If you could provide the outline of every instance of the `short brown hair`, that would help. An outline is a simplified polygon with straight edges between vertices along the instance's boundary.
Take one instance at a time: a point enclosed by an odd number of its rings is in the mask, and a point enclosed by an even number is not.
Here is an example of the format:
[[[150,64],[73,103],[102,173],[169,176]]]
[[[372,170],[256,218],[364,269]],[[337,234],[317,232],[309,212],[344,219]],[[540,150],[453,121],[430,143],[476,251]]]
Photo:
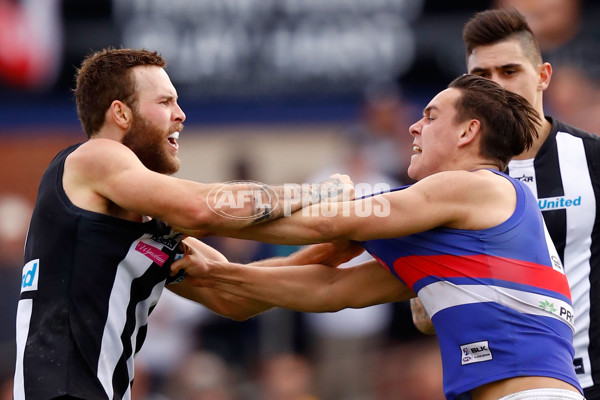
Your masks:
[[[525,98],[507,90],[493,81],[474,75],[465,74],[452,81],[447,87],[459,89],[461,93],[455,104],[457,122],[462,122],[468,119],[476,119],[480,121],[482,138],[480,151],[483,156],[492,160],[497,160],[500,170],[505,170],[507,165],[511,158],[530,148],[534,140],[538,136],[537,129],[541,123],[538,114]]]
[[[74,91],[78,115],[84,130],[88,138],[98,132],[104,123],[106,111],[114,100],[120,100],[134,109],[137,100],[135,81],[130,71],[135,66],[151,65],[162,67],[166,67],[166,62],[158,53],[146,50],[122,49],[107,48],[87,56],[82,63],[76,74],[76,87]]]
[[[496,9],[483,11],[475,14],[465,25],[463,29],[463,40],[465,44],[467,60],[477,46],[490,45],[503,41],[514,39],[518,39],[524,51],[524,53],[534,66],[536,66],[542,63],[542,58],[540,48],[536,38],[523,15],[517,10],[513,8],[507,8],[503,9]]]

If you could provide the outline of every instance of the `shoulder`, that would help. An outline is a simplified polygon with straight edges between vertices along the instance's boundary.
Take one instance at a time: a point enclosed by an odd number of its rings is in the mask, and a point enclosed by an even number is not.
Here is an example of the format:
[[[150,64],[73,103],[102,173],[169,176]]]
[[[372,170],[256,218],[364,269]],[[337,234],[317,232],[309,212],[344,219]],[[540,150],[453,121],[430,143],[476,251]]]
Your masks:
[[[81,145],[66,158],[64,176],[67,181],[73,183],[77,183],[83,186],[88,186],[92,182],[96,183],[109,181],[113,178],[121,175],[126,171],[136,171],[142,169],[143,165],[133,151],[118,141],[102,138],[91,139]]]
[[[70,166],[75,167],[81,166],[87,169],[97,166],[102,169],[113,168],[121,168],[125,165],[133,163],[141,163],[131,149],[119,142],[114,140],[103,138],[91,139],[84,143],[80,146],[68,156],[67,162]]]
[[[424,184],[423,197],[429,199],[431,203],[435,203],[440,212],[445,213],[446,219],[442,225],[451,228],[472,230],[489,228],[495,226],[509,218],[513,211],[516,200],[516,191],[511,181],[505,176],[486,169],[472,171],[449,171],[433,175],[413,185]]]
[[[585,142],[589,142],[593,146],[600,146],[600,138],[597,134],[591,133],[556,119],[552,119],[552,132],[555,136],[560,133],[566,134],[583,139]]]
[[[588,132],[573,126],[557,120],[553,120],[552,132],[555,139],[558,152],[567,152],[570,154],[576,154],[580,153],[581,158],[585,157],[587,163],[587,167],[594,177],[600,177],[600,136]]]
[[[412,186],[434,188],[438,191],[452,193],[460,194],[466,189],[475,189],[482,188],[500,179],[501,177],[489,171],[481,170],[475,171],[458,170],[454,171],[445,171],[434,174],[427,177],[418,182]]]
[[[478,203],[486,200],[509,190],[512,184],[508,179],[501,176],[488,170],[468,171],[462,170],[440,172],[427,177],[414,184],[410,189],[418,193],[425,199],[435,202],[441,202],[445,204],[456,204],[462,206],[469,204]]]
[[[119,155],[124,154],[133,153],[127,146],[115,140],[104,138],[93,138],[95,139],[90,139],[74,151],[73,155],[81,157],[98,155],[109,156],[113,154]]]

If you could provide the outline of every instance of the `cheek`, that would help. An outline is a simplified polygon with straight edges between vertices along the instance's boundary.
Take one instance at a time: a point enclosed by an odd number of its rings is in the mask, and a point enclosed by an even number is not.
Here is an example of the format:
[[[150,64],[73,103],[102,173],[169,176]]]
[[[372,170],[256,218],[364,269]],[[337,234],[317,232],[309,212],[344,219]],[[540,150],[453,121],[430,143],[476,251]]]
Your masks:
[[[506,89],[523,97],[531,103],[534,99],[537,92],[537,86],[532,82],[536,82],[533,80],[521,80],[515,81],[503,85]]]
[[[161,125],[169,121],[170,117],[170,113],[168,111],[166,107],[156,106],[152,106],[154,107],[149,107],[145,109],[144,116],[146,119],[150,121],[156,125]]]

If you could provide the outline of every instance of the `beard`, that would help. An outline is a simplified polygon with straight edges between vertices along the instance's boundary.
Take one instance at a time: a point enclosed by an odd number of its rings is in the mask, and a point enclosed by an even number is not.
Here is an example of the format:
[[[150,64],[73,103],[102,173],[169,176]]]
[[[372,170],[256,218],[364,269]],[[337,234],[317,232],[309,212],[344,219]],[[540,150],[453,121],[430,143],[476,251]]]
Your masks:
[[[167,152],[167,137],[169,132],[159,128],[156,125],[145,119],[136,111],[134,111],[132,124],[130,129],[123,138],[122,143],[131,149],[138,157],[145,167],[155,172],[169,175],[178,171],[180,166],[180,160],[175,156],[173,156]]]

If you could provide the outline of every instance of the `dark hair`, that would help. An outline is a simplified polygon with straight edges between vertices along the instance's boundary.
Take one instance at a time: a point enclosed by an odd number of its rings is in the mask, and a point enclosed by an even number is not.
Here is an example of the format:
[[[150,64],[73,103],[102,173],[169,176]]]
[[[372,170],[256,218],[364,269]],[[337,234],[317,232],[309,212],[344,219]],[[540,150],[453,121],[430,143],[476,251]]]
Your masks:
[[[107,48],[87,56],[82,63],[76,74],[76,87],[74,91],[78,115],[84,130],[88,138],[98,132],[104,123],[105,114],[111,103],[118,99],[134,109],[137,101],[136,94],[136,83],[131,73],[131,68],[138,66],[153,65],[151,66],[165,67],[167,62],[156,52],[151,52],[147,50],[121,49]]]
[[[537,130],[540,125],[540,120],[538,114],[525,98],[507,90],[493,81],[474,75],[465,74],[453,80],[447,87],[461,90],[461,95],[456,101],[455,106],[457,113],[456,118],[457,122],[462,122],[468,119],[476,119],[480,121],[482,137],[480,151],[483,156],[492,160],[497,160],[500,170],[505,170],[507,165],[511,158],[530,148],[538,134]]]
[[[513,39],[518,39],[523,49],[524,53],[534,66],[538,65],[542,63],[542,58],[540,48],[533,32],[529,26],[524,16],[517,10],[513,8],[487,10],[476,13],[465,25],[463,29],[463,39],[466,49],[466,57],[468,58],[476,47],[484,45],[491,45],[503,41]]]

